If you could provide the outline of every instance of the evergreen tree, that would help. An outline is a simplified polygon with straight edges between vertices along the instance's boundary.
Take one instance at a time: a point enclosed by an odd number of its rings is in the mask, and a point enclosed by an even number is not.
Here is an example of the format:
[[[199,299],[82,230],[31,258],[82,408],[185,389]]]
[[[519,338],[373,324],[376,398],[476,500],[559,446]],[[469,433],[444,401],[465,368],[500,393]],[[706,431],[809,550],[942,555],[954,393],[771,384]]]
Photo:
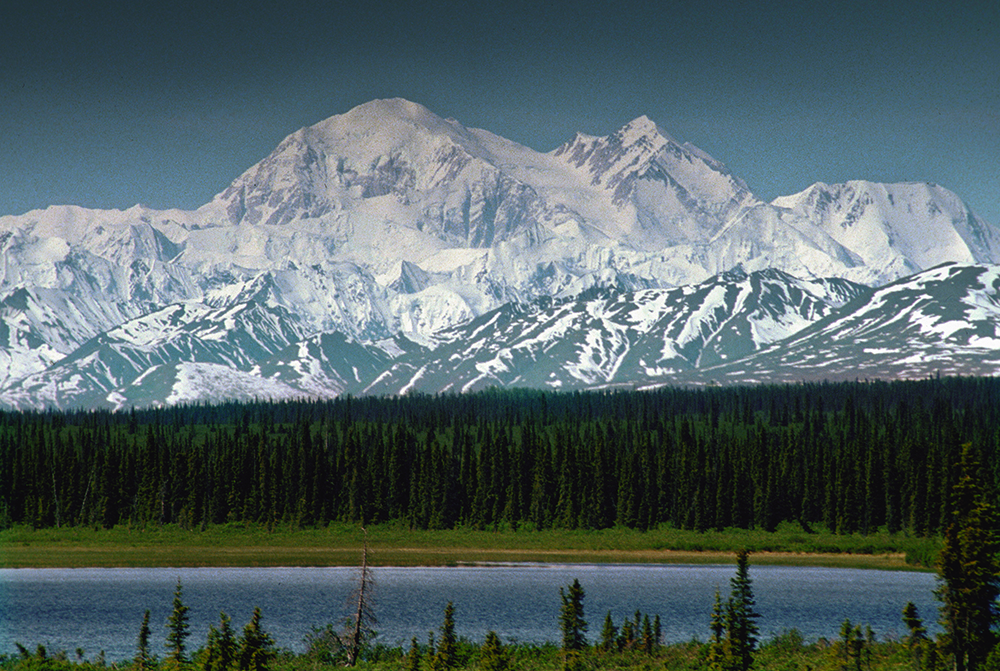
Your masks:
[[[239,648],[237,656],[239,671],[267,671],[270,663],[276,656],[274,643],[270,636],[261,626],[261,612],[259,607],[255,607],[250,621],[245,627],[239,643]]]
[[[180,666],[188,663],[185,654],[185,642],[189,634],[189,619],[188,614],[189,608],[182,603],[182,582],[178,579],[173,598],[173,609],[167,623],[168,633],[166,640],[166,645],[168,652],[166,660],[171,666]]]
[[[842,623],[840,632],[841,640],[841,650],[846,661],[849,665],[853,661],[855,671],[861,671],[862,665],[862,655],[865,644],[865,640],[862,634],[860,626],[853,625],[849,619],[845,619]]]
[[[560,623],[562,635],[562,650],[571,652],[583,650],[587,644],[585,636],[587,629],[587,624],[585,619],[583,602],[585,594],[578,580],[574,579],[567,592],[560,588],[560,595],[562,603],[560,614]]]
[[[630,649],[633,647],[636,638],[636,634],[632,620],[626,618],[623,623],[617,641],[619,650]]]
[[[642,644],[643,650],[647,655],[651,655],[653,653],[654,645],[654,639],[652,625],[647,613],[643,618],[642,625]]]
[[[736,670],[747,671],[751,667],[759,630],[756,621],[760,616],[754,609],[755,603],[748,571],[748,562],[749,552],[745,549],[737,552],[737,572],[735,577],[731,579],[732,594],[728,605],[726,621],[730,651]]]
[[[406,671],[419,671],[420,668],[421,656],[419,645],[416,637],[412,637],[410,649],[406,657]]]
[[[440,638],[437,644],[437,649],[432,660],[432,668],[436,671],[441,671],[458,667],[454,614],[454,606],[450,600],[446,605],[444,612],[444,618],[440,631]]]
[[[220,612],[220,629],[210,626],[205,654],[206,655],[204,667],[206,671],[230,671],[234,666],[237,659],[237,642],[231,624],[231,620],[225,612]]]
[[[989,498],[980,474],[980,466],[969,443],[962,450],[958,466],[958,479],[951,492],[951,519],[946,528],[937,566],[939,585],[936,594],[941,602],[941,622],[945,631],[944,649],[952,655],[955,671],[975,671],[986,658],[994,642],[991,630],[997,619],[996,601],[1000,590],[1000,564],[996,555],[1000,550],[995,509]]]
[[[727,661],[726,630],[726,620],[725,609],[721,599],[721,593],[716,589],[713,606],[710,618],[710,632],[708,663],[711,671],[727,671],[729,667]]]
[[[506,671],[509,667],[509,661],[507,653],[498,636],[495,631],[489,631],[486,636],[482,650],[481,663],[481,668],[485,671]]]
[[[909,634],[907,641],[908,645],[911,649],[926,639],[926,629],[923,625],[923,622],[919,615],[917,608],[912,602],[908,602],[904,608],[902,618],[904,623],[907,627]]]
[[[613,651],[615,647],[618,630],[614,623],[609,609],[605,617],[601,633],[601,638],[599,648],[604,652],[609,652]]]
[[[147,608],[145,612],[138,636],[137,646],[138,650],[135,662],[138,671],[145,671],[151,667],[155,663],[155,659],[151,654],[149,645],[149,641],[151,633],[149,625],[150,621],[150,612]]]
[[[711,632],[709,655],[709,665],[715,671],[748,671],[752,664],[759,630],[756,624],[759,614],[754,610],[755,602],[752,591],[752,584],[748,572],[748,550],[740,550],[737,554],[737,573],[731,580],[731,596],[724,605],[717,589],[710,622]]]

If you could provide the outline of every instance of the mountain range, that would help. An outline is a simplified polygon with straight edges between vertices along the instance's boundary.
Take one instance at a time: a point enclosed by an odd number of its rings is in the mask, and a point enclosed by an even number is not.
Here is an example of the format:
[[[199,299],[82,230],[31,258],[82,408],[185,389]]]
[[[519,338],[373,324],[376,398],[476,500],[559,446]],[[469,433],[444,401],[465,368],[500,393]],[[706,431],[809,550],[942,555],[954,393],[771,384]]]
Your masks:
[[[569,389],[995,373],[1000,347],[997,287],[1000,235],[948,190],[935,184],[855,182],[813,185],[800,193],[763,202],[720,162],[641,116],[607,137],[576,136],[547,154],[438,116],[418,104],[396,99],[374,101],[291,134],[271,153],[198,210],[93,210],[64,205],[0,218],[0,405],[18,408],[124,407],[236,399],[474,390],[493,385]]]

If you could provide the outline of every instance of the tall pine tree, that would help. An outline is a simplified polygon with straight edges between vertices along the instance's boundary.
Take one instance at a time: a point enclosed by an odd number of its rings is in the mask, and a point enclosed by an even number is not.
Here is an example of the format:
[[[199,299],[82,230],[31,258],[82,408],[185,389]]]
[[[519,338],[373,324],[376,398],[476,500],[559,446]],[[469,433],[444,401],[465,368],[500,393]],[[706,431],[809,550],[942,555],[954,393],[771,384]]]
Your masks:
[[[166,643],[168,652],[166,660],[170,666],[180,667],[188,662],[185,653],[185,642],[189,634],[188,607],[183,604],[182,597],[182,582],[178,579],[174,594],[172,611],[167,624],[168,632]]]
[[[576,668],[578,664],[578,655],[588,645],[584,634],[587,630],[583,602],[585,594],[578,580],[574,579],[567,592],[560,588],[560,595],[562,603],[560,614],[560,624],[562,635],[562,646],[565,656],[564,666],[568,669]]]
[[[1000,564],[997,557],[1000,546],[997,530],[997,515],[980,473],[981,468],[970,444],[965,444],[960,457],[958,479],[951,492],[951,518],[946,528],[937,566],[939,585],[936,594],[941,602],[941,623],[944,629],[944,648],[952,656],[955,671],[975,671],[985,660],[994,642],[991,630],[998,619],[996,600],[1000,591]]]

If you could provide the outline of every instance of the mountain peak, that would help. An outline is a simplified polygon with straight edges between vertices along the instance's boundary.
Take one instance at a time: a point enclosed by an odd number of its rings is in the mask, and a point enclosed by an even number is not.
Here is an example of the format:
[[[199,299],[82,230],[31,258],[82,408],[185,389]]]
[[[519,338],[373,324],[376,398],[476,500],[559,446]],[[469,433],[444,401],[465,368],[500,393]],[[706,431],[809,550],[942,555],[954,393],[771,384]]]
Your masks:
[[[376,120],[383,120],[387,118],[397,118],[423,124],[442,122],[443,120],[424,106],[399,97],[386,99],[376,99],[357,106],[341,116],[350,118],[355,121],[371,119]]]
[[[626,145],[630,145],[644,141],[657,149],[668,143],[676,144],[675,140],[645,114],[631,121],[621,128],[616,135]]]
[[[466,135],[465,127],[453,120],[445,120],[422,105],[400,98],[374,100],[357,106],[343,114],[333,116],[302,131],[308,135],[339,143],[344,141],[365,143],[377,138],[393,138],[400,140],[411,137],[416,133],[429,133],[433,135],[446,135],[456,140]]]

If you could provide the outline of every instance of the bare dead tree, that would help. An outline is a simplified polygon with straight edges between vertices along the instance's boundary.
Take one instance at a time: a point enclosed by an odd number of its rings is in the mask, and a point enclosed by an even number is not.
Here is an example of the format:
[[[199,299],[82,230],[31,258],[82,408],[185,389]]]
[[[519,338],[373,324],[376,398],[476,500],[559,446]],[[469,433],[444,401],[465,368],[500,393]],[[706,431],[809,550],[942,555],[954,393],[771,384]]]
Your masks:
[[[375,636],[374,626],[378,623],[374,613],[374,582],[368,562],[367,530],[362,526],[362,531],[364,535],[362,559],[358,585],[351,599],[351,603],[354,608],[353,619],[349,621],[350,630],[348,635],[347,656],[347,666],[354,666],[358,661],[363,645],[367,641]]]

